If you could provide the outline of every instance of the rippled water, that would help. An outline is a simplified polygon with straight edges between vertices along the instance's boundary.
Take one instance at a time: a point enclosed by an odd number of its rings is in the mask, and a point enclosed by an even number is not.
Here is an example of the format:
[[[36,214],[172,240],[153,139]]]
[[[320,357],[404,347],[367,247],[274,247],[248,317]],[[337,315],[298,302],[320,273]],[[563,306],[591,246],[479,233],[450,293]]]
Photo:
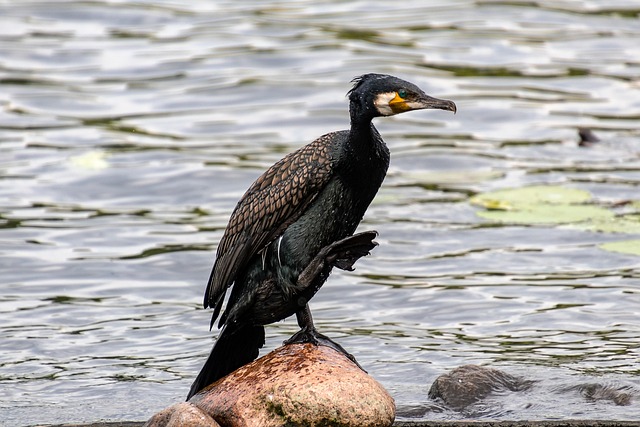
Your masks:
[[[0,316],[0,422],[6,425],[101,420],[141,420],[183,397],[210,349],[209,312],[199,308],[219,237],[238,198],[263,169],[290,151],[324,133],[349,126],[345,96],[351,77],[367,72],[392,73],[416,83],[432,95],[456,101],[459,112],[420,111],[376,122],[392,153],[391,172],[360,228],[378,230],[380,246],[351,273],[336,272],[311,303],[319,328],[342,343],[396,398],[400,418],[455,419],[467,417],[509,419],[591,418],[640,420],[640,257],[603,251],[600,243],[639,237],[586,231],[572,227],[493,224],[478,217],[468,198],[477,192],[536,183],[558,184],[590,191],[600,204],[640,198],[640,5],[634,1],[405,1],[401,2],[283,1],[40,1],[0,2]],[[466,363],[485,364],[538,381],[529,392],[496,396],[462,414],[427,400],[428,387],[438,375]],[[634,396],[630,406],[591,400],[569,387],[593,382],[625,390]],[[297,329],[292,319],[267,328],[269,351]],[[577,147],[577,127],[592,127],[604,141],[589,148]]]

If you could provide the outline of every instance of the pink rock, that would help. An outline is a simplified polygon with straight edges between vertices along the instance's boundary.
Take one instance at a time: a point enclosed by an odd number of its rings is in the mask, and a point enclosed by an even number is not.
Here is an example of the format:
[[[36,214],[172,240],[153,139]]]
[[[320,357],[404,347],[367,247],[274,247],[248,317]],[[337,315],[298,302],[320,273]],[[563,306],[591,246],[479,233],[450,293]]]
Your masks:
[[[309,344],[293,344],[281,347],[225,377],[193,396],[189,402],[208,414],[222,426],[244,427],[259,426],[265,427],[290,425],[362,427],[367,426],[376,427],[391,426],[395,417],[395,405],[392,398],[381,385],[342,354],[328,347]]]

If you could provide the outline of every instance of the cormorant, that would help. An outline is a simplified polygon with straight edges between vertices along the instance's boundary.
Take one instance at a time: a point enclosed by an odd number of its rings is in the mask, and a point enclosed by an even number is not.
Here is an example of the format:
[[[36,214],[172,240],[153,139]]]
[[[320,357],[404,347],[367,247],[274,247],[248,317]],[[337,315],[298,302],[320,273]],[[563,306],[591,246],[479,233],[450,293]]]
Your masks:
[[[344,349],[315,330],[307,302],[324,283],[333,267],[351,270],[354,263],[377,245],[372,239],[378,234],[373,231],[352,235],[382,183],[389,164],[389,151],[372,122],[372,118],[421,109],[441,109],[456,112],[455,102],[430,97],[415,85],[393,76],[378,74],[366,74],[352,80],[354,84],[349,93],[350,129],[326,134],[275,163],[252,184],[235,207],[217,250],[217,254],[204,297],[204,306],[213,308],[211,328],[220,314],[227,289],[234,285],[218,324],[222,330],[204,366],[191,387],[187,399],[205,387],[256,358],[265,341],[264,326],[295,314],[301,330],[286,342],[308,342],[329,345],[347,354]]]

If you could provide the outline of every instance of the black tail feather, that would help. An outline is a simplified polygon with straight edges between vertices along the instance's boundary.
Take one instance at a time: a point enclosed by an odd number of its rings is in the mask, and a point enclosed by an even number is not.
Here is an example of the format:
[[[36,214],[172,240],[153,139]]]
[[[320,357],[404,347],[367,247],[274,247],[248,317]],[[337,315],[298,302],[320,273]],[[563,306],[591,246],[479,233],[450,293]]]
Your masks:
[[[207,360],[192,385],[186,400],[188,400],[198,392],[214,382],[257,358],[260,348],[265,344],[265,331],[263,326],[243,325],[232,328],[228,324],[222,330]]]

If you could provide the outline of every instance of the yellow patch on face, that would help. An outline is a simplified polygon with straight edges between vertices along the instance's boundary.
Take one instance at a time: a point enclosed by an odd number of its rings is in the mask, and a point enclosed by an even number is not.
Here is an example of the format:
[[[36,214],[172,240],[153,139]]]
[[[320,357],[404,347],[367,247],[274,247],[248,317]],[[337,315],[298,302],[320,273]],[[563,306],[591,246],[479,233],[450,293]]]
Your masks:
[[[377,96],[374,102],[375,106],[381,114],[385,116],[389,116],[410,110],[411,108],[407,103],[406,99],[402,98],[397,92],[389,92],[385,93],[382,93]]]
[[[407,111],[411,109],[411,108],[407,103],[406,99],[403,98],[396,92],[394,97],[389,103],[390,108],[393,110],[394,114],[395,114]]]

